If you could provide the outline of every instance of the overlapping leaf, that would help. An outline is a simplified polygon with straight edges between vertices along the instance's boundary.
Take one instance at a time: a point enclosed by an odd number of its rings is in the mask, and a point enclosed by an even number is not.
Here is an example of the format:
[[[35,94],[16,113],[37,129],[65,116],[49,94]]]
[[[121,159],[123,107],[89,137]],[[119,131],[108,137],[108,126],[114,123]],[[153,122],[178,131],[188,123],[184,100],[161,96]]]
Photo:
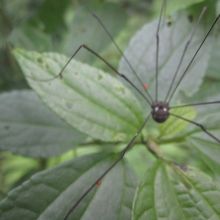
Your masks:
[[[160,31],[159,74],[159,100],[164,100],[170,86],[172,77],[173,77],[176,70],[185,46],[190,37],[191,32],[195,27],[193,23],[188,19],[188,15],[185,13],[178,13],[178,20],[175,16],[171,18],[171,25],[164,23],[161,27]],[[155,75],[156,31],[158,21],[154,21],[151,23],[146,25],[140,30],[137,33],[132,39],[125,53],[126,56],[137,73],[144,83],[148,83],[149,87],[149,91],[154,98],[155,96]],[[188,95],[194,94],[198,89],[201,84],[208,65],[209,57],[210,57],[209,53],[212,43],[211,35],[210,37],[198,55],[179,87],[177,91],[183,91]],[[175,83],[176,84],[185,70],[188,64],[202,40],[205,33],[205,27],[201,26],[197,26],[197,30],[194,35],[193,40],[190,45],[185,56]],[[120,65],[119,70],[126,75],[137,85],[141,87],[141,86],[137,79],[129,67],[125,59],[122,59]]]
[[[166,167],[161,163],[155,163],[148,171],[143,183],[139,187],[136,196],[136,200],[134,204],[133,220],[143,220],[147,219],[156,220],[174,220],[179,219],[183,220],[187,219],[196,220],[200,219],[209,220],[220,220],[220,187],[217,182],[215,182],[208,176],[193,169],[186,170],[184,171],[179,168],[173,169],[176,171],[172,171]]]
[[[190,6],[196,4],[206,1],[204,0],[188,0],[182,1],[170,0],[167,5],[167,9],[166,10],[167,14],[168,14],[172,13],[181,9],[185,9]],[[155,6],[156,4],[157,8],[160,8],[161,6],[161,1],[157,0],[155,2]]]
[[[193,147],[193,149],[198,157],[199,158],[204,161],[211,170],[217,173],[219,173],[220,162],[219,157],[220,159],[220,150],[219,143],[217,143],[200,138],[195,138],[190,141],[190,143],[193,143],[189,146]]]
[[[121,83],[109,74],[97,69],[73,60],[69,65],[64,73],[64,79],[57,78],[54,80],[44,81],[44,79],[50,79],[56,76],[67,61],[65,57],[57,54],[49,53],[45,53],[41,54],[33,52],[29,52],[16,49],[14,53],[31,86],[37,92],[47,105],[68,123],[79,130],[95,138],[108,141],[126,140],[133,135],[142,122],[143,118],[142,110],[139,103],[129,90]]]
[[[111,2],[105,2],[101,3],[95,0],[91,0],[89,1],[85,1],[81,6],[83,7],[78,7],[75,13],[74,20],[68,23],[68,26],[70,31],[65,35],[65,39],[62,52],[63,51],[70,56],[74,53],[81,44],[85,44],[92,48],[99,53],[103,52],[112,42],[111,41],[103,29],[97,21],[92,15],[94,12],[102,21],[111,34],[113,38],[116,38],[126,25],[127,19],[126,11],[121,8],[116,4]],[[86,63],[92,63],[96,60],[98,61],[95,56],[90,53],[86,51],[83,51],[77,55],[76,59],[86,61]],[[114,48],[113,52],[107,55],[109,56],[115,56],[116,49]],[[111,18],[114,13],[114,19]],[[117,22],[114,21],[117,20]]]
[[[142,109],[140,103],[126,87],[109,74],[73,60],[64,73],[64,79],[55,78],[66,62],[67,58],[53,53],[45,53],[41,54],[16,49],[14,53],[31,86],[35,89],[46,104],[69,124],[92,137],[106,141],[128,140],[137,130],[144,118],[144,112],[148,112],[148,107]],[[143,181],[139,186],[136,195],[131,216],[131,206],[133,198],[135,184],[132,173],[124,163],[120,163],[104,180],[99,188],[91,193],[72,214],[70,219],[81,219],[85,220],[98,219],[104,219],[163,220],[207,220],[220,220],[220,188],[219,184],[206,175],[191,168],[174,166],[170,168],[162,162],[156,162],[148,171]],[[37,175],[20,187],[11,192],[8,196],[0,205],[0,219],[62,219],[70,207],[83,193],[92,182],[111,164],[111,160],[108,156],[98,155],[93,155],[71,161],[61,166]],[[171,26],[164,24],[161,30],[159,90],[160,100],[164,99],[184,47],[194,26],[183,12],[178,20],[171,18]],[[155,86],[155,36],[157,21],[151,24],[144,26],[132,40],[126,52],[128,59],[143,81],[149,83],[149,91],[154,98]],[[208,65],[210,48],[212,43],[212,38],[205,45],[190,69],[180,87],[178,95],[183,92],[190,96],[197,91],[201,84]],[[212,143],[199,127],[187,131],[192,135],[188,138],[193,142],[186,143],[191,147],[211,166],[219,167],[219,144]],[[205,29],[201,23],[196,33],[183,63],[180,73],[182,73],[203,38]],[[219,117],[218,111],[209,109],[200,122],[205,123],[213,134],[219,135]],[[179,123],[171,118],[168,122],[160,127],[160,132],[162,137],[178,133],[187,125],[183,122]],[[120,67],[120,71],[125,74],[137,85],[141,86],[123,58]],[[181,114],[191,119],[195,117],[196,113],[193,109],[185,109]]]
[[[170,117],[166,122],[166,123],[160,125],[159,130],[160,128],[160,137],[165,138],[172,136],[178,135],[178,133],[183,132],[189,125],[189,123],[182,120],[180,120],[174,117],[170,116]],[[179,115],[186,118],[190,120],[192,120],[194,119],[196,115],[196,110],[191,107],[187,107],[189,108],[175,109],[171,110],[171,112],[177,115]],[[180,133],[179,135],[181,135]]]
[[[48,109],[32,91],[18,91],[2,94],[0,97],[1,106],[0,107],[0,137],[1,141],[0,145],[0,149],[16,153],[33,157],[47,157],[60,154],[76,146],[80,143],[85,142],[86,136],[72,128],[64,122],[55,114]]]
[[[32,220],[37,219],[46,220],[50,219],[57,220],[62,220],[67,212],[76,201],[105,169],[112,163],[111,156],[96,154],[79,158],[47,171],[34,175],[31,179],[9,193],[5,200],[0,203],[0,220],[7,219],[25,219]],[[119,219],[131,219],[131,213],[132,202],[134,194],[136,182],[132,172],[126,164],[122,162],[103,180],[100,186],[92,191],[72,214],[69,219],[81,219],[85,220],[98,219],[102,219],[104,215],[106,220]]]

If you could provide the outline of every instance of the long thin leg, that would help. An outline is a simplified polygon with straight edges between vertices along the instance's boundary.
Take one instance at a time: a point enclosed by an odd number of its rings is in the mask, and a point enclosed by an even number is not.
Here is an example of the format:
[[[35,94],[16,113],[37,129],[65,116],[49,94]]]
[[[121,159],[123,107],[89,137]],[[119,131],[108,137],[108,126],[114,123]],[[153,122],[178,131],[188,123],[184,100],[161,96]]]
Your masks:
[[[63,74],[66,68],[72,60],[79,52],[80,50],[84,48],[85,49],[97,57],[102,61],[112,70],[120,77],[124,79],[126,81],[142,96],[147,102],[151,107],[152,102],[145,96],[145,94],[140,91],[138,87],[123,74],[119,73],[115,68],[102,57],[96,52],[90,48],[86,45],[83,44],[78,47],[78,48],[62,68],[60,72],[57,75],[50,79],[38,80],[39,81],[43,82],[47,82],[57,78],[62,78],[63,76]],[[28,77],[32,79],[34,78],[30,77]]]
[[[162,17],[163,11],[165,8],[166,4],[166,0],[163,0],[163,2],[160,12],[159,20],[158,22],[156,34],[156,61],[155,65],[156,74],[155,79],[156,77],[155,84],[155,98],[157,102],[158,100],[158,82],[159,66],[159,52],[160,36],[160,29]]]
[[[207,9],[207,7],[204,7],[200,14],[200,15],[197,21],[193,26],[192,31],[188,40],[186,43],[186,44],[183,50],[182,55],[178,64],[177,68],[173,77],[171,81],[171,83],[165,99],[165,102],[167,102],[167,100],[173,87],[174,83],[179,72],[181,66],[183,62],[185,56],[190,44],[191,43],[193,38],[195,34],[199,24],[204,14]]]
[[[186,74],[191,66],[197,55],[200,50],[208,37],[210,33],[213,29],[215,25],[218,21],[220,18],[220,13],[214,21],[209,30],[205,36],[203,40],[199,46],[191,60],[187,66],[185,70],[181,76],[178,82],[177,83],[177,84],[174,88],[174,89],[171,94],[168,101],[169,104],[176,91],[178,87],[184,78]]]
[[[201,124],[196,122],[183,117],[172,113],[170,113],[170,115],[182,120],[190,123],[195,125],[205,132],[208,136],[212,138],[219,143],[220,143],[220,139],[215,136],[211,133]]]
[[[83,44],[83,45],[80,46],[76,51],[70,58],[66,64],[65,64],[60,73],[59,74],[61,78],[64,71],[67,66],[80,50],[80,49],[84,48],[85,49],[91,53],[96,56],[101,60],[111,69],[119,76],[125,80],[134,88],[135,88],[136,91],[145,99],[150,106],[151,106],[151,102],[138,88],[133,82],[128,79],[125,75],[120,73],[109,63],[102,57],[96,52],[92,49],[88,47],[89,46]]]
[[[196,103],[182,104],[184,105],[171,106],[170,109],[179,108],[187,107],[194,106],[210,105],[213,104],[220,104],[220,101],[212,101],[208,102],[204,102]]]
[[[118,158],[103,174],[98,178],[94,181],[94,182],[75,203],[67,213],[64,218],[64,220],[67,220],[71,213],[77,208],[80,203],[91,191],[97,184],[99,182],[117,165],[124,157],[126,153],[129,149],[133,146],[136,139],[138,137],[142,130],[145,126],[150,117],[150,113],[146,118],[144,122],[141,126],[137,131],[137,132],[134,136],[129,142],[126,146],[120,153]]]
[[[106,27],[99,17],[95,14],[91,12],[90,12],[92,15],[97,21],[103,29],[107,35],[111,40],[121,56],[123,57],[128,66],[131,70],[133,73],[137,78],[140,84],[145,90],[148,96],[152,103],[153,101],[153,100],[149,92],[144,88],[144,84],[139,76],[133,67],[128,59],[118,45],[111,34]]]

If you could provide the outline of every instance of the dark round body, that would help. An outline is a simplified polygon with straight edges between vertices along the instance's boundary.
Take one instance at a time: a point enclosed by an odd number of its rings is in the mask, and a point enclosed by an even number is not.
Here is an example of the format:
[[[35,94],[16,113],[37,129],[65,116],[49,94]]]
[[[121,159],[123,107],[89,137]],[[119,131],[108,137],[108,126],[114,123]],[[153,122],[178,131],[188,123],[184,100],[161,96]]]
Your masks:
[[[154,103],[153,103],[151,107],[152,107],[152,113],[151,111],[152,117],[157,123],[162,123],[166,121],[168,119],[169,115],[169,107],[168,103],[159,101]]]

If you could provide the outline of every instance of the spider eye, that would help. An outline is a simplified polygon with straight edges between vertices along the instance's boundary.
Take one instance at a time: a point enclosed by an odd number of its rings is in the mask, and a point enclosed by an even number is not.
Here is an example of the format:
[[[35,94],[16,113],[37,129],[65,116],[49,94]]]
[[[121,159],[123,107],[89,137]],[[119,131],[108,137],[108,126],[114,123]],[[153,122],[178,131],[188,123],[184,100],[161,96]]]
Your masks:
[[[155,108],[156,113],[159,109],[159,107],[155,107]]]
[[[166,112],[167,112],[167,108],[163,108],[163,111]]]

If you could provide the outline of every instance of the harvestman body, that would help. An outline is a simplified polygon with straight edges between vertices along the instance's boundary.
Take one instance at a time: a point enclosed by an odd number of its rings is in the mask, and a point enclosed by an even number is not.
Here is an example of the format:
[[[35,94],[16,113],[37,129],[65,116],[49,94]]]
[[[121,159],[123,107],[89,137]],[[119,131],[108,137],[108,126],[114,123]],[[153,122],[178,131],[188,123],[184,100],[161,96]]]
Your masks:
[[[151,113],[152,117],[156,122],[161,123],[165,122],[168,118],[170,113],[169,112],[169,104],[165,102],[157,102],[153,103],[151,107],[152,109]]]
[[[126,153],[134,144],[137,138],[145,126],[151,115],[155,122],[160,123],[164,123],[171,116],[190,123],[198,127],[206,133],[206,134],[220,144],[220,139],[215,136],[211,133],[201,124],[181,116],[175,114],[170,111],[175,108],[181,108],[189,106],[199,106],[203,105],[216,104],[220,103],[220,101],[205,102],[197,103],[192,103],[175,106],[170,106],[169,104],[177,89],[187,72],[191,66],[197,55],[212,30],[217,22],[220,18],[220,14],[214,21],[209,30],[200,44],[198,48],[195,52],[192,58],[177,82],[176,82],[176,78],[178,74],[188,48],[196,31],[198,25],[202,17],[206,10],[206,8],[203,9],[199,17],[185,46],[173,77],[167,94],[165,100],[158,100],[158,83],[159,61],[159,32],[161,24],[162,15],[166,4],[166,0],[163,0],[158,24],[156,34],[156,46],[155,79],[155,101],[146,89],[146,85],[142,81],[122,51],[116,43],[110,33],[100,19],[94,14],[92,14],[112,41],[118,51],[122,56],[127,64],[134,74],[142,87],[146,93],[142,92],[137,85],[136,85],[123,74],[118,72],[116,68],[109,63],[105,59],[92,49],[86,45],[81,45],[70,58],[61,70],[59,74],[54,78],[62,78],[64,71],[73,58],[74,58],[82,48],[94,55],[107,65],[117,75],[131,85],[138,93],[142,98],[144,98],[148,105],[151,106],[151,113],[146,116],[145,120],[141,126],[133,137],[126,146],[120,153],[118,159],[88,188],[69,210],[65,215],[64,220],[67,220],[71,213],[77,208],[80,203],[89,193],[93,188],[100,184],[101,180],[123,159]],[[175,82],[177,86],[173,87],[173,86]]]

